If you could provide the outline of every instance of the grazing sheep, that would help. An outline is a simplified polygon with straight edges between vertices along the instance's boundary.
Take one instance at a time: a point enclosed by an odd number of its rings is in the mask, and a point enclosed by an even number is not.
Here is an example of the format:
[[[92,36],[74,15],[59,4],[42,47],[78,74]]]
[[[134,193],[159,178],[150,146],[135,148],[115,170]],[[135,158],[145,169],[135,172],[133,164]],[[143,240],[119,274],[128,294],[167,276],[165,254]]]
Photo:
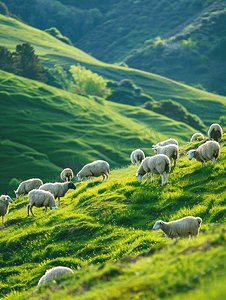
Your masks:
[[[198,140],[198,138],[202,137],[200,138],[204,139],[204,136],[200,133],[196,133],[192,135],[190,142],[193,142]]]
[[[138,165],[140,161],[141,162],[145,157],[144,152],[142,150],[138,149],[134,150],[131,154],[130,158],[132,163],[132,164],[136,165],[134,164]]]
[[[46,183],[40,186],[39,189],[51,192],[54,196],[55,200],[58,196],[58,203],[60,206],[60,197],[64,197],[64,196],[70,188],[71,189],[76,189],[76,187],[73,182],[69,182],[61,183],[58,182],[54,183]]]
[[[66,168],[61,172],[60,177],[62,180],[63,181],[68,182],[72,181],[72,180],[74,176],[73,172],[70,168]]]
[[[61,277],[67,273],[71,272],[71,273],[75,274],[74,273],[71,268],[60,266],[47,270],[46,272],[40,279],[37,285],[38,286],[45,283],[53,281],[55,277]]]
[[[4,218],[5,214],[9,213],[8,212],[10,203],[14,202],[13,201],[8,195],[1,195],[0,200],[0,216],[2,216],[2,222],[4,225]]]
[[[189,150],[187,153],[189,160],[190,160],[194,157],[196,161],[201,162],[202,165],[202,167],[204,162],[205,166],[207,161],[211,160],[213,165],[215,165],[216,161],[220,154],[220,146],[218,142],[212,141],[207,141],[207,142],[199,146],[197,149]]]
[[[38,189],[43,183],[39,178],[34,178],[21,182],[20,184],[15,192],[15,193],[17,200],[22,193],[22,200],[24,199],[24,195],[27,194],[28,194],[28,192],[34,189]]]
[[[106,177],[109,178],[109,173],[110,171],[108,162],[102,160],[98,160],[91,163],[87,164],[77,173],[77,177],[79,182],[81,181],[83,177],[87,177],[93,181],[92,176],[96,177],[103,176],[103,178],[102,180],[104,181]]]
[[[168,139],[162,142],[157,143],[156,145],[152,145],[152,148],[156,146],[164,146],[172,144],[174,144],[178,146],[178,141],[174,139],[170,138],[171,139]]]
[[[146,178],[145,182],[147,182],[148,178],[148,174],[150,171],[151,175],[151,182],[154,182],[153,175],[154,174],[160,174],[162,178],[162,185],[166,182],[167,184],[168,180],[168,173],[170,172],[171,168],[171,164],[169,159],[167,155],[161,154],[157,154],[157,155],[150,157],[146,157],[142,162],[137,171],[136,176],[140,183],[142,182],[142,176],[146,174]],[[166,172],[166,181],[164,178],[164,172]]]
[[[209,140],[213,140],[219,142],[220,142],[223,136],[223,131],[220,125],[216,123],[213,123],[210,127],[208,131],[208,136]]]
[[[29,215],[29,210],[30,210],[32,215],[34,216],[32,209],[33,206],[40,207],[46,206],[45,207],[44,215],[45,213],[46,215],[47,207],[48,207],[51,209],[59,209],[56,204],[53,194],[48,191],[38,189],[34,189],[28,193],[28,200],[27,211],[27,215]]]
[[[158,146],[158,145],[153,147],[153,149],[155,152],[155,154],[164,154],[168,156],[170,160],[170,161],[172,165],[172,159],[174,159],[174,167],[176,166],[176,162],[179,157],[179,150],[178,146],[174,144],[169,144],[171,145],[162,146]]]
[[[166,237],[171,238],[192,236],[196,236],[199,234],[199,230],[201,226],[202,221],[203,220],[199,217],[188,216],[174,221],[169,222],[165,222],[161,220],[157,221],[152,229],[156,230],[161,229],[166,236]]]

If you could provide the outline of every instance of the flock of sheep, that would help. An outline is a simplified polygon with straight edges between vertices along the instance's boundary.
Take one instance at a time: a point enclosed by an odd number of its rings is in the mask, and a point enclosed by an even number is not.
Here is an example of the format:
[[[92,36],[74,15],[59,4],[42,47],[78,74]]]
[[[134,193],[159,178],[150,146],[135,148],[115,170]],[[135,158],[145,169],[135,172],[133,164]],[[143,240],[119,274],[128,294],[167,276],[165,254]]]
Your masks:
[[[44,215],[48,208],[53,209],[58,209],[56,202],[57,197],[60,206],[60,198],[64,196],[69,189],[77,189],[72,180],[74,176],[73,172],[70,168],[66,168],[61,172],[60,176],[63,182],[49,183],[43,184],[42,179],[34,178],[24,181],[20,184],[15,192],[16,198],[19,198],[22,194],[22,200],[27,193],[28,195],[27,216],[30,212],[34,217],[33,206],[40,207],[45,207]],[[149,173],[151,173],[151,182],[154,182],[153,174],[157,174],[161,175],[162,181],[162,185],[168,182],[168,177],[173,159],[175,168],[176,162],[179,157],[179,153],[178,142],[174,139],[169,139],[152,146],[156,155],[146,157],[141,149],[137,149],[132,152],[130,157],[132,164],[139,165],[136,175],[137,180],[142,183],[142,178],[146,173],[146,178],[145,182],[147,182]],[[196,149],[186,152],[190,161],[194,157],[196,161],[200,162],[205,165],[207,161],[211,160],[214,165],[220,154],[220,146],[218,142],[222,139],[223,131],[219,124],[215,123],[210,126],[208,133],[208,140],[201,145]],[[153,228],[154,230],[161,229],[166,236],[170,238],[183,237],[198,235],[201,225],[202,219],[198,217],[188,216],[181,219],[169,222],[165,222],[161,220],[157,221]],[[98,177],[102,175],[104,180],[109,177],[109,165],[106,161],[98,160],[84,166],[77,174],[79,183],[85,176],[93,181],[92,177]],[[71,269],[63,267],[57,267],[47,271],[45,275],[40,280],[38,285],[48,281],[52,281],[52,277],[60,276],[66,272],[73,272]],[[4,223],[4,215],[8,213],[9,205],[14,201],[7,195],[1,195],[0,200],[0,216],[2,216],[2,223]],[[196,133],[191,137],[191,142],[205,138],[201,133]]]

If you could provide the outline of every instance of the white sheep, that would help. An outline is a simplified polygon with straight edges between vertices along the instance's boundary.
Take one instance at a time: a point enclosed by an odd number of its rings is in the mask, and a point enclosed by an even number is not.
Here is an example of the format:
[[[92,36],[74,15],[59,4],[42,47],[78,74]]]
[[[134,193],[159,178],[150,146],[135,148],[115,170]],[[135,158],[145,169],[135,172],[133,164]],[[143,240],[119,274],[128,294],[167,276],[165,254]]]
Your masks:
[[[72,181],[72,180],[74,176],[73,172],[70,168],[66,168],[61,172],[60,177],[62,180],[63,181],[68,182]]]
[[[51,209],[56,210],[54,209],[59,209],[56,204],[53,194],[48,191],[38,189],[34,189],[28,193],[28,200],[27,211],[27,215],[29,215],[29,209],[34,217],[34,214],[32,208],[34,206],[38,207],[42,207],[45,206],[45,209],[44,214],[46,214],[47,208],[48,207]]]
[[[160,146],[158,145],[153,147],[155,154],[164,154],[168,156],[170,160],[170,161],[172,165],[172,159],[174,159],[174,167],[176,166],[176,162],[179,157],[179,150],[178,146],[174,144],[169,144],[171,145]]]
[[[201,163],[203,167],[203,162],[206,167],[206,162],[210,160],[211,160],[213,165],[215,165],[216,161],[220,154],[220,146],[218,142],[214,141],[207,141],[207,142],[199,146],[197,149],[189,150],[187,153],[189,160],[190,160],[194,157],[196,161],[201,162]]]
[[[61,277],[67,273],[69,273],[69,272],[74,274],[74,273],[71,268],[60,266],[47,270],[46,272],[40,279],[37,285],[38,286],[42,284],[44,284],[48,282],[52,282],[56,277]]]
[[[60,197],[64,197],[64,196],[70,188],[71,189],[76,189],[76,187],[73,182],[68,182],[62,183],[57,182],[53,183],[46,183],[40,186],[39,189],[51,192],[54,196],[55,199],[58,198],[58,203],[60,206]]]
[[[81,181],[83,177],[87,177],[93,181],[92,176],[96,177],[103,176],[103,178],[102,180],[104,181],[106,177],[106,175],[108,179],[110,171],[108,162],[102,160],[98,160],[91,163],[87,164],[77,173],[77,177],[79,182]]]
[[[38,189],[43,183],[41,179],[37,178],[33,178],[26,180],[20,183],[20,184],[15,192],[16,198],[18,199],[21,194],[22,196],[22,200],[24,199],[24,195],[27,194],[28,194],[28,192],[34,189]]]
[[[168,182],[168,175],[171,169],[171,164],[169,159],[167,155],[162,154],[158,154],[156,155],[151,157],[147,157],[143,160],[138,169],[136,174],[136,178],[141,182],[142,182],[142,176],[146,174],[146,178],[145,182],[147,182],[149,173],[151,173],[151,182],[154,182],[153,175],[154,174],[160,174],[162,178],[162,185]],[[166,180],[164,177],[164,172],[166,172]]]
[[[199,133],[194,133],[191,138],[190,141],[190,142],[194,142],[198,140],[203,140],[204,138],[203,134]],[[200,138],[202,139],[199,139]]]
[[[130,158],[132,163],[132,164],[136,165],[134,164],[138,165],[140,161],[141,162],[145,157],[144,153],[141,149],[138,149],[134,150],[131,154]]]
[[[8,195],[1,195],[0,200],[0,216],[2,216],[2,222],[4,225],[4,218],[5,214],[9,213],[8,212],[10,203],[14,202],[13,201]]]
[[[169,222],[165,222],[161,220],[157,221],[153,227],[154,231],[155,230],[161,229],[166,236],[166,237],[171,238],[181,237],[185,237],[189,236],[189,238],[194,235],[195,236],[199,235],[199,230],[201,226],[202,221],[203,220],[199,217],[188,216],[174,221]]]
[[[157,143],[156,145],[152,145],[152,147],[159,146],[164,146],[172,144],[174,144],[178,146],[178,141],[175,139],[169,138],[171,139],[168,139],[162,142]]]
[[[210,127],[208,131],[208,136],[209,140],[213,140],[219,142],[220,142],[223,136],[223,131],[222,127],[218,124],[217,123],[213,123]]]

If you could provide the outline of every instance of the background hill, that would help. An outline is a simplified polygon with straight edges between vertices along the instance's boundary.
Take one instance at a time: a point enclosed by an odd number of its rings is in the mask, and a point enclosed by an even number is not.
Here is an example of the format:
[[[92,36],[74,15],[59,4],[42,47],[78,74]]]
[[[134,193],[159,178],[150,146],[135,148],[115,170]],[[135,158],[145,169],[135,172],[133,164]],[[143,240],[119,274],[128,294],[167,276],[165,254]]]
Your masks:
[[[56,1],[45,1],[41,0],[23,1],[5,0],[4,2],[11,13],[21,16],[22,20],[34,27],[44,30],[54,27],[58,28],[62,34],[70,39],[74,45],[102,61],[109,63],[125,63],[129,66],[155,73],[199,87],[226,96],[226,91],[224,87],[225,75],[224,70],[226,65],[225,56],[225,29],[226,15],[225,11],[226,5],[224,0],[208,0],[204,1],[176,0],[129,1],[125,0],[111,1],[103,5],[103,1],[70,1],[66,0]]]

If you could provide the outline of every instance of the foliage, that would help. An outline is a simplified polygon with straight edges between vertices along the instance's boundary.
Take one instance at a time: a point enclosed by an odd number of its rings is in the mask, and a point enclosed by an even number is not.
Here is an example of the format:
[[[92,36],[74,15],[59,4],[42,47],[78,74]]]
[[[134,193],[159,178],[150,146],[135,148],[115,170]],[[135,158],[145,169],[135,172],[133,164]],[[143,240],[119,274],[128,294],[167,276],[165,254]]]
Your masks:
[[[49,28],[51,29],[47,29],[44,31],[50,34],[58,39],[63,42],[69,45],[73,46],[73,44],[70,39],[62,35],[58,29],[54,27]]]
[[[70,72],[77,86],[88,94],[90,95],[94,95],[99,96],[104,98],[111,94],[111,90],[107,88],[107,80],[106,80],[101,76],[96,73],[94,73],[90,70],[88,70],[83,66],[79,64],[76,65],[78,66],[72,65],[70,68]]]
[[[9,11],[6,5],[4,4],[6,3],[0,2],[0,14],[9,16]]]
[[[46,73],[43,66],[39,62],[38,56],[34,54],[34,48],[28,43],[24,43],[16,46],[16,52],[12,53],[4,47],[0,47],[0,69],[9,72],[11,72],[17,75],[42,82],[47,82]]]
[[[145,103],[142,107],[156,112],[176,120],[179,121],[183,122],[202,132],[205,130],[205,126],[199,117],[195,115],[193,115],[187,112],[186,108],[184,107],[180,104],[174,101],[170,100],[161,100],[163,101],[155,102],[151,102],[149,101]]]
[[[218,122],[220,125],[225,127],[226,125],[226,114],[225,116],[221,116],[218,121]]]
[[[74,92],[75,89],[72,81],[68,79],[68,76],[67,71],[64,70],[63,67],[57,64],[55,64],[53,68],[51,68],[47,69],[48,80],[48,84],[58,87],[62,88],[62,89],[70,92]]]

